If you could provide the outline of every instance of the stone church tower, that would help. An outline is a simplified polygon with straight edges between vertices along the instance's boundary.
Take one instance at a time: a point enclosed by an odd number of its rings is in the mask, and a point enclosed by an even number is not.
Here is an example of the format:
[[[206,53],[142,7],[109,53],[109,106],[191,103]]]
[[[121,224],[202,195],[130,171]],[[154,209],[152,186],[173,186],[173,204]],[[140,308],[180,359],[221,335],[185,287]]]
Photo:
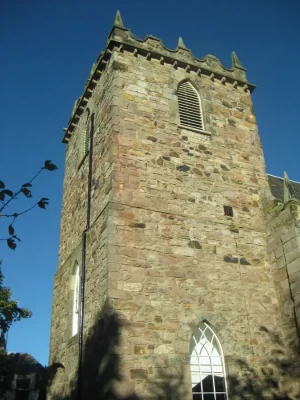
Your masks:
[[[233,52],[231,69],[223,67],[216,57],[209,55],[201,60],[193,56],[180,38],[176,50],[168,49],[153,35],[139,41],[124,25],[118,12],[106,46],[93,66],[82,95],[75,104],[63,141],[67,146],[61,223],[59,264],[54,286],[50,355],[50,363],[58,362],[64,365],[51,384],[49,399],[154,399],[219,400],[228,398],[229,375],[242,373],[236,366],[236,360],[244,360],[242,371],[250,364],[260,374],[275,346],[267,332],[296,341],[295,304],[296,291],[291,295],[287,261],[281,261],[281,268],[277,267],[277,258],[282,260],[280,237],[293,229],[287,240],[294,239],[298,231],[297,196],[286,199],[291,211],[289,215],[285,212],[286,224],[276,222],[281,211],[271,190],[276,184],[285,185],[279,178],[268,178],[250,95],[255,87],[247,81],[246,70]]]

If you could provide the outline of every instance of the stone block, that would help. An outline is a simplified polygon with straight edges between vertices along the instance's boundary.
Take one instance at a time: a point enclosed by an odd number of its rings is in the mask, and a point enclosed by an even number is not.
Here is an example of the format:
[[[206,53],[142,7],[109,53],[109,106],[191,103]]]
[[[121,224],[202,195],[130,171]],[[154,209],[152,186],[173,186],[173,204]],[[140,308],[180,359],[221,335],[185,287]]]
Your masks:
[[[296,232],[294,226],[293,226],[283,235],[282,235],[281,239],[284,244],[289,241],[296,236]]]
[[[288,264],[289,264],[295,260],[299,258],[300,258],[300,247],[295,247],[289,250],[289,251],[285,253],[286,260]]]
[[[292,284],[291,285],[291,290],[293,297],[300,294],[300,281],[298,281]]]
[[[300,270],[300,258],[297,259],[287,265],[287,270],[289,275],[291,275]]]
[[[281,257],[276,260],[278,268],[280,269],[285,267],[286,265],[286,261],[285,256],[283,256]]]

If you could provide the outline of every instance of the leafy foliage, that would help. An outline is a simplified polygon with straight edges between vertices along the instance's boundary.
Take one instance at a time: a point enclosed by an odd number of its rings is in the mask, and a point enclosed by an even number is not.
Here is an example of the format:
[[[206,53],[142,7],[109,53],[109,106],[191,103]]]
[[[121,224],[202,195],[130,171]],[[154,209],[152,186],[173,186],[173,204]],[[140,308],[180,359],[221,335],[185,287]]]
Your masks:
[[[17,246],[17,242],[20,242],[20,238],[15,234],[15,229],[14,225],[17,218],[26,213],[30,211],[35,207],[38,206],[39,208],[46,209],[46,207],[49,203],[49,199],[44,197],[35,203],[30,207],[20,212],[16,212],[4,214],[3,211],[10,206],[12,201],[17,199],[20,194],[23,194],[27,199],[31,199],[33,197],[32,190],[32,183],[41,172],[45,170],[49,171],[53,171],[57,169],[56,165],[51,162],[51,160],[46,160],[44,164],[31,180],[21,185],[21,187],[15,192],[7,188],[2,180],[0,180],[0,202],[3,204],[0,207],[0,218],[7,218],[11,221],[8,226],[8,237],[0,239],[0,240],[5,241],[10,249],[15,250]]]
[[[3,334],[7,333],[13,322],[19,321],[22,319],[30,318],[33,314],[28,309],[19,307],[17,300],[12,299],[12,294],[11,290],[3,285],[4,276],[0,268],[0,330]]]

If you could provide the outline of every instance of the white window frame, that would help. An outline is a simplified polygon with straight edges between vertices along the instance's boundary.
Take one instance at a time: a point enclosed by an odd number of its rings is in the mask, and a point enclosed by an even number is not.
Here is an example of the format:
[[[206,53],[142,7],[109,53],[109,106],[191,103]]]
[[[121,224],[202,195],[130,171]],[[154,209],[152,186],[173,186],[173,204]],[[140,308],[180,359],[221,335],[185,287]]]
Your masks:
[[[77,265],[75,274],[73,290],[73,295],[72,316],[72,336],[74,336],[79,333],[78,332],[79,319],[80,303],[80,280],[79,265]]]
[[[204,320],[193,333],[190,345],[190,362],[192,390],[195,387],[200,384],[200,390],[193,392],[193,399],[205,400],[205,395],[211,395],[214,400],[217,400],[221,398],[228,400],[228,395],[224,357],[221,344],[217,336],[211,327],[205,322],[205,321]],[[212,376],[212,391],[204,391],[203,382],[205,378],[210,375]],[[224,391],[216,391],[216,387],[215,377],[223,378]]]

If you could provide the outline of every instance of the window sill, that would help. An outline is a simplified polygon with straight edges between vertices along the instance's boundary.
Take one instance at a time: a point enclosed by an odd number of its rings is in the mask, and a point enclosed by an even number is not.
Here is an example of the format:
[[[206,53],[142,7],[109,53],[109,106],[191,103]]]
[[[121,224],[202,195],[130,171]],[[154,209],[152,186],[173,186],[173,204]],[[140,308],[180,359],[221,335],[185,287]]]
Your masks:
[[[209,132],[202,130],[201,130],[195,128],[189,127],[182,125],[178,125],[179,128],[182,129],[188,130],[193,132],[203,134],[209,136],[213,135]]]
[[[78,170],[79,170],[82,165],[87,157],[88,157],[89,151],[83,155],[80,162],[79,161]]]

